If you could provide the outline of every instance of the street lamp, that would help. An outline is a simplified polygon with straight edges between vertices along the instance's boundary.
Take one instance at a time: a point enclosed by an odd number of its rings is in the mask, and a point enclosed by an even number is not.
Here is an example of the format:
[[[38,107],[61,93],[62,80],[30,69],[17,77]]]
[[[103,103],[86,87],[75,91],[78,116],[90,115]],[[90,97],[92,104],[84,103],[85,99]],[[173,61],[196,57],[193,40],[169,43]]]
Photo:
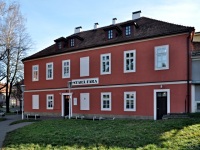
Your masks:
[[[70,92],[72,91],[70,91],[72,87],[72,81],[68,81],[68,87],[70,96],[69,97],[69,105],[70,103],[69,108],[69,120],[71,117],[71,112],[72,112],[71,108],[72,102],[71,97],[71,93]]]
[[[20,88],[21,86],[22,96],[22,121],[24,118],[24,97],[25,85],[21,85]]]

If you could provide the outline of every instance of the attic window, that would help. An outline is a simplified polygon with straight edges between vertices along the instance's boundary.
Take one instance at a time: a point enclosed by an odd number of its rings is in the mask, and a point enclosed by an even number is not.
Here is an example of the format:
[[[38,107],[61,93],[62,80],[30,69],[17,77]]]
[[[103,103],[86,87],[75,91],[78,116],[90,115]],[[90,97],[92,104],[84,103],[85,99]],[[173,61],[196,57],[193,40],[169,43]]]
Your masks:
[[[113,37],[113,30],[108,30],[108,39],[112,39]]]
[[[58,45],[58,49],[61,49],[62,47],[62,42],[59,42]]]
[[[70,38],[70,47],[74,47],[75,44],[74,39],[73,37],[71,40]]]
[[[131,26],[129,25],[130,26],[126,26],[125,29],[125,35],[127,36],[131,35]]]

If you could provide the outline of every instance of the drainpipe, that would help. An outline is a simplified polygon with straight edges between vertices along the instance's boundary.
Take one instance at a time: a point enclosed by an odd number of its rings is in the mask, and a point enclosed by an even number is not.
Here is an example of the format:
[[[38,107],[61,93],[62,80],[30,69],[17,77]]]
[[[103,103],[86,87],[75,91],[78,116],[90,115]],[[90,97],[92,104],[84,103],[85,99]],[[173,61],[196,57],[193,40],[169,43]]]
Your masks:
[[[188,36],[187,39],[187,101],[186,106],[187,104],[187,108],[186,112],[189,113],[190,109],[190,98],[191,100],[190,95],[190,72],[191,74],[190,67],[191,64],[190,59],[190,42],[191,32],[193,31],[190,31]]]

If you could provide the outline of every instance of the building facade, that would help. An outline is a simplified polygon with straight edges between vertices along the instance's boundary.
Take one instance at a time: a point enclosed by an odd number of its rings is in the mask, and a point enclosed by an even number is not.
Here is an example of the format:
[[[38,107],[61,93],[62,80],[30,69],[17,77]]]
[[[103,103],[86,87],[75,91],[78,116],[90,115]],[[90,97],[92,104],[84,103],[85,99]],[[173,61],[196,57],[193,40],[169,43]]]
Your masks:
[[[193,36],[194,28],[169,23],[140,16],[140,11],[133,13],[133,19],[122,23],[116,23],[116,18],[112,19],[112,24],[108,26],[99,28],[96,22],[93,29],[88,31],[81,31],[82,27],[75,28],[75,33],[65,38],[63,37],[55,40],[55,44],[23,60],[25,72],[25,78],[24,83],[26,87],[24,98],[25,113],[30,114],[64,116],[103,117],[132,118],[141,119],[161,119],[163,115],[171,113],[182,113],[191,111],[191,101],[190,97],[191,87],[191,67],[189,67],[191,60],[190,53],[192,44],[191,40]]]

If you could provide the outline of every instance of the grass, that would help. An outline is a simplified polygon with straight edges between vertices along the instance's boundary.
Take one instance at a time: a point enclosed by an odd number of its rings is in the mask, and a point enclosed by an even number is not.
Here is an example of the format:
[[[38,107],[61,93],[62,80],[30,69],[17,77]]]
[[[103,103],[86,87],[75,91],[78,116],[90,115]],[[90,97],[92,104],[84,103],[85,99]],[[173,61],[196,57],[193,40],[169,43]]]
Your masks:
[[[49,150],[50,149],[67,149],[71,150],[78,149],[107,149],[118,150],[123,149],[150,150],[158,150],[162,149],[171,150],[200,150],[200,118],[190,118],[188,119],[165,120],[161,121],[137,120],[108,120],[100,121],[78,120],[50,120],[40,121],[20,129],[13,131],[8,134],[4,143],[5,150],[14,149],[26,150],[41,149]]]
[[[0,122],[3,121],[7,120],[5,119],[7,118],[2,118],[4,117],[0,118]]]

